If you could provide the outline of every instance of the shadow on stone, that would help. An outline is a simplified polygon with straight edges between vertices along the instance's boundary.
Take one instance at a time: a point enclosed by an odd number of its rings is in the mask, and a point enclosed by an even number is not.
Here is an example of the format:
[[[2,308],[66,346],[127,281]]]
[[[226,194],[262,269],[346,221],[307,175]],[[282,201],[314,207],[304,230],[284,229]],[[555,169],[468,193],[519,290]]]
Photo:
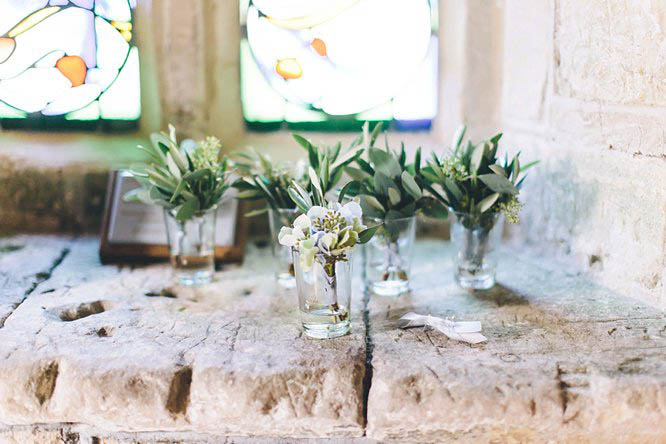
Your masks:
[[[48,364],[45,368],[41,369],[35,380],[35,395],[40,405],[42,405],[52,397],[55,387],[59,372],[59,363],[54,361]]]
[[[171,381],[167,401],[166,407],[169,412],[175,415],[180,414],[185,414],[189,403],[190,391],[192,380],[192,367],[186,366],[177,371]]]
[[[523,296],[500,284],[496,284],[492,289],[483,291],[474,291],[469,294],[478,300],[492,303],[499,307],[504,306],[529,305],[529,301]]]

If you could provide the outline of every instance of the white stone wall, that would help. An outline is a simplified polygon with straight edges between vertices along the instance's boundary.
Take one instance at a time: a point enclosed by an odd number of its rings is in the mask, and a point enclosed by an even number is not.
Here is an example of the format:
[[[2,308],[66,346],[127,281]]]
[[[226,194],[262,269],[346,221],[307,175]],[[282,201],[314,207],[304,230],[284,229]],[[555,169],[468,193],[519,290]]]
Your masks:
[[[504,30],[502,115],[507,142],[525,152],[525,158],[542,158],[542,163],[532,174],[524,194],[526,205],[523,225],[513,233],[518,240],[526,240],[549,253],[562,253],[574,261],[574,270],[586,271],[606,285],[657,306],[666,307],[666,89],[666,0],[639,0],[628,2],[617,0],[508,0],[505,4]]]

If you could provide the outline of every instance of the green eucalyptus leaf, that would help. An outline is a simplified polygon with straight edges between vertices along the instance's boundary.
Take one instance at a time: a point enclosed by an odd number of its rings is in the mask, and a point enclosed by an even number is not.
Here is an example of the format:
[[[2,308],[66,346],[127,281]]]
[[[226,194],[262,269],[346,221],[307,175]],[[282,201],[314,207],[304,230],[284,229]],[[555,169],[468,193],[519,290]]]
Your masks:
[[[351,150],[345,153],[338,159],[334,162],[333,168],[338,168],[347,165],[351,163],[359,156],[363,153],[363,149],[353,151]]]
[[[435,199],[430,197],[424,199],[422,206],[422,213],[427,216],[434,218],[443,219],[448,216],[448,211],[445,205],[444,205]]]
[[[181,179],[178,184],[173,194],[169,200],[172,203],[180,196],[185,189],[187,185],[186,181]]]
[[[489,168],[495,173],[500,175],[504,177],[507,177],[506,171],[500,166],[495,164],[491,165],[489,165]]]
[[[288,193],[291,198],[296,205],[303,213],[307,213],[307,211],[313,206],[308,204],[294,188],[289,188]]]
[[[481,200],[477,205],[477,208],[479,212],[479,213],[483,213],[487,211],[493,206],[500,196],[500,193],[496,192]]]
[[[397,184],[387,176],[378,170],[375,174],[373,178],[373,182],[375,190],[380,194],[386,196],[388,195],[388,188],[398,188]]]
[[[481,143],[474,148],[471,155],[470,164],[470,173],[472,176],[476,176],[482,161],[484,152],[486,147],[485,143]]]
[[[403,171],[401,177],[401,181],[404,189],[416,200],[420,199],[422,196],[422,191],[416,182],[414,178],[407,171]]]
[[[538,161],[533,161],[521,166],[521,172],[525,172],[529,169],[537,165],[540,161],[536,160]]]
[[[440,179],[433,171],[432,167],[429,166],[422,169],[421,169],[420,173],[421,175],[427,182],[434,183],[438,182]]]
[[[350,181],[343,187],[339,194],[338,201],[340,203],[342,203],[347,194],[356,195],[357,195],[360,189],[360,183],[356,181]]]
[[[343,167],[341,167],[334,170],[326,191],[328,191],[337,185],[340,180],[341,179],[344,172]]]
[[[191,199],[185,201],[176,214],[176,219],[180,221],[190,220],[199,209],[199,202],[197,198]]]
[[[348,167],[344,167],[344,171],[353,179],[359,181],[361,181],[368,177],[368,174],[362,170],[357,168],[346,166]]]
[[[401,199],[401,194],[396,188],[390,187],[387,189],[388,193],[389,200],[392,206],[396,206],[400,203]]]
[[[364,244],[370,241],[377,231],[382,225],[383,224],[379,224],[372,227],[368,228],[360,233],[359,234],[359,242],[360,244]]]
[[[453,195],[454,198],[459,201],[461,200],[463,196],[462,192],[458,186],[454,181],[447,177],[444,181],[444,188],[447,192],[447,194]]]
[[[506,178],[500,175],[496,174],[486,174],[478,176],[481,181],[493,191],[498,193],[515,195],[518,194],[518,189]]]
[[[169,153],[169,145],[172,143],[168,137],[160,133],[153,133],[150,137],[151,142],[153,147],[156,154],[159,153],[159,157],[165,161],[165,156],[168,151]]]
[[[306,205],[308,209],[313,206],[313,203],[311,198],[305,189],[302,188],[296,181],[292,181],[292,186],[304,202]],[[291,187],[290,190],[292,189]],[[291,197],[291,192],[290,195]]]
[[[167,153],[166,157],[168,170],[178,181],[182,178],[181,173],[172,156],[171,153]]]
[[[375,126],[370,136],[370,147],[374,147],[375,142],[379,135],[383,126],[383,122],[378,122]]]
[[[312,147],[313,146],[311,142],[307,139],[297,134],[292,134],[292,136],[299,145],[303,147],[306,151],[309,151]]]
[[[367,174],[373,177],[375,173],[375,169],[368,163],[364,160],[360,158],[356,158],[356,162],[363,171]]]
[[[362,195],[361,197],[361,201],[362,205],[363,203],[367,204],[366,207],[371,207],[376,209],[382,212],[385,212],[386,210],[382,204],[380,203],[378,199],[371,195]]]
[[[169,143],[169,153],[173,159],[175,163],[180,170],[183,173],[189,170],[189,166],[187,161],[180,152],[178,148],[174,143]],[[168,155],[167,158],[168,160]]]
[[[370,148],[369,153],[369,157],[373,164],[376,170],[381,172],[390,178],[398,177],[401,173],[401,169],[397,160],[391,155],[382,150],[375,148]]]

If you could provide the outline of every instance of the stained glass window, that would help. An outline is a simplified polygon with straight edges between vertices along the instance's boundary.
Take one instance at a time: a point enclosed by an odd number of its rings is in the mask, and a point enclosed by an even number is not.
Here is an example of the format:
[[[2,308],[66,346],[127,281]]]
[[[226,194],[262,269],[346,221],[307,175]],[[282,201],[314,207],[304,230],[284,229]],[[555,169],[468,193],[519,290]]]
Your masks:
[[[136,6],[136,0],[0,0],[0,122],[2,126],[55,127],[71,126],[96,127],[100,120],[112,127],[135,126],[141,114],[139,67],[139,53],[134,43],[133,10]]]
[[[244,118],[249,128],[266,129],[286,127],[301,129],[356,129],[366,120],[392,122],[396,129],[414,129],[429,128],[437,110],[438,46],[438,0],[240,0],[242,34],[241,47],[241,92]]]

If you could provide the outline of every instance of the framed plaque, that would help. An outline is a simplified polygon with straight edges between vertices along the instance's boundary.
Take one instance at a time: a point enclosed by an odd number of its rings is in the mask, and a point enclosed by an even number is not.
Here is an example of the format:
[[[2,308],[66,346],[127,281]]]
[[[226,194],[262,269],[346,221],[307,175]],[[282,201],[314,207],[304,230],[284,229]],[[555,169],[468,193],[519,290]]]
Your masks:
[[[140,186],[128,172],[120,170],[110,173],[101,235],[100,258],[102,263],[139,261],[169,259],[169,251],[163,209],[158,206],[124,201],[123,197],[129,191]],[[219,205],[216,223],[216,238],[215,259],[219,262],[234,262],[242,260],[244,251],[246,235],[241,213],[242,205],[236,199],[228,198]]]

